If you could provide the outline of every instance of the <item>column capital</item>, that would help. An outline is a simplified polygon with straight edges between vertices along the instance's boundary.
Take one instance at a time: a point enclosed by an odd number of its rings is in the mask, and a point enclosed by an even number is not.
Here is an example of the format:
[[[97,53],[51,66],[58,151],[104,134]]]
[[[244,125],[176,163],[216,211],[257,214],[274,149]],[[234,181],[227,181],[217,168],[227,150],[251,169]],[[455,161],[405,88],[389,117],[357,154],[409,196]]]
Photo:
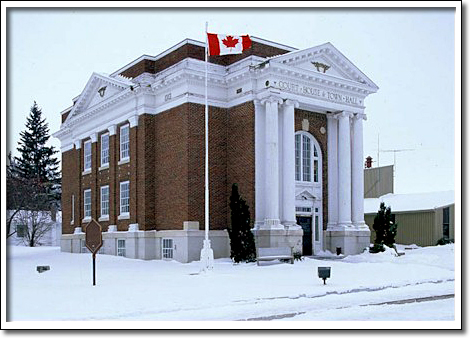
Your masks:
[[[345,117],[350,118],[354,116],[355,115],[351,112],[346,111],[342,111],[337,113],[338,118],[347,118]]]
[[[294,108],[298,108],[299,106],[299,102],[296,100],[295,100],[288,99],[284,100],[284,105],[287,106],[294,106]]]
[[[130,124],[130,128],[132,128],[138,125],[138,118],[139,116],[137,115],[133,115],[135,116],[131,116],[128,120]]]
[[[109,132],[110,137],[111,136],[116,134],[116,130],[117,128],[115,124],[107,128]]]
[[[91,142],[93,143],[97,142],[98,136],[99,135],[95,132],[94,134],[93,132],[90,136]]]
[[[357,113],[356,115],[355,113],[353,118],[359,120],[359,119],[366,120],[367,120],[367,115],[363,113]]]
[[[280,97],[273,95],[271,95],[265,98],[261,99],[261,104],[263,104],[268,103],[266,102],[273,103],[282,104],[283,102],[283,101]]]

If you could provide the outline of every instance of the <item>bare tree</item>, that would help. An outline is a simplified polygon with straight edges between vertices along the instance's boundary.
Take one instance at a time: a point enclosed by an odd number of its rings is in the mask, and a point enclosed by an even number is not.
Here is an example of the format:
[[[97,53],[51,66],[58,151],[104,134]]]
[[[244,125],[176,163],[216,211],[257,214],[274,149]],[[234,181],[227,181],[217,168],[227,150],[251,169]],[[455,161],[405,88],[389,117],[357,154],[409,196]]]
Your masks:
[[[49,232],[53,227],[54,222],[52,222],[51,217],[51,211],[22,210],[17,214],[17,218],[15,222],[17,225],[17,237],[22,238],[24,244],[28,246],[33,247],[42,245],[42,240],[45,234]]]

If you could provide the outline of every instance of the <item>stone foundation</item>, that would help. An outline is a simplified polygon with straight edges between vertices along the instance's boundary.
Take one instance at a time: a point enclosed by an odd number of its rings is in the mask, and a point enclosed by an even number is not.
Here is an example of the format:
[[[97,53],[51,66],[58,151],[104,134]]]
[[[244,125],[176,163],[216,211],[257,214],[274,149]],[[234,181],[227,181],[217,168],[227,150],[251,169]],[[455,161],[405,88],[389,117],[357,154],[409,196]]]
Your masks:
[[[292,247],[294,252],[302,252],[302,241],[303,231],[300,227],[300,229],[290,230],[292,229],[252,229],[255,239],[256,247]]]
[[[344,255],[353,255],[362,253],[365,249],[369,248],[370,242],[370,231],[365,229],[361,229],[359,230],[350,230],[326,231],[325,241],[324,245],[325,249],[333,253],[337,253],[337,248],[341,248],[341,253]]]
[[[117,243],[118,239],[125,239],[125,257],[130,258],[147,260],[158,259],[162,259],[162,243],[163,238],[173,240],[173,259],[183,263],[200,260],[200,253],[203,246],[203,241],[205,236],[205,232],[201,230],[195,230],[193,224],[188,224],[184,230],[146,231],[136,230],[135,226],[129,231],[120,231],[102,232],[103,241],[102,254],[117,255]],[[223,258],[230,257],[230,242],[227,230],[214,230],[209,232],[209,237],[214,254],[214,258]],[[61,252],[81,253],[81,240],[85,240],[85,233],[75,233],[71,234],[62,235],[61,242]],[[90,253],[87,249],[85,253]]]

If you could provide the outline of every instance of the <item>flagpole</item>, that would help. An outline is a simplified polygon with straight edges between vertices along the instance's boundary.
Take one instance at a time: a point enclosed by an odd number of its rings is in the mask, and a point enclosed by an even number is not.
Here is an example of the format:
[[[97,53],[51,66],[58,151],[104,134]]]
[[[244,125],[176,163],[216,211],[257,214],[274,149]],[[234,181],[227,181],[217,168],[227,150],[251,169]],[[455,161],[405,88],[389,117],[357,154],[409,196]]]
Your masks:
[[[209,148],[208,144],[209,140],[208,119],[208,50],[208,39],[207,35],[208,27],[208,22],[205,23],[205,83],[205,238],[203,243],[203,247],[201,251],[201,257],[202,269],[205,271],[213,269],[213,252],[209,238],[209,165],[208,154]]]

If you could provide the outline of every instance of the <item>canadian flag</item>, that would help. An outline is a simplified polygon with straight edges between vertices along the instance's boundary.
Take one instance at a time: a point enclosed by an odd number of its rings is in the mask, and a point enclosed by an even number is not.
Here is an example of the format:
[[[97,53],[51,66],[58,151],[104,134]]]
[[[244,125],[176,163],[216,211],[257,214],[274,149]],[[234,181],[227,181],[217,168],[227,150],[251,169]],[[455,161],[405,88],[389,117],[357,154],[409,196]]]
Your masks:
[[[251,38],[247,35],[238,36],[234,35],[227,35],[219,34],[207,33],[209,49],[209,56],[220,55],[239,54],[243,51],[251,47]]]

